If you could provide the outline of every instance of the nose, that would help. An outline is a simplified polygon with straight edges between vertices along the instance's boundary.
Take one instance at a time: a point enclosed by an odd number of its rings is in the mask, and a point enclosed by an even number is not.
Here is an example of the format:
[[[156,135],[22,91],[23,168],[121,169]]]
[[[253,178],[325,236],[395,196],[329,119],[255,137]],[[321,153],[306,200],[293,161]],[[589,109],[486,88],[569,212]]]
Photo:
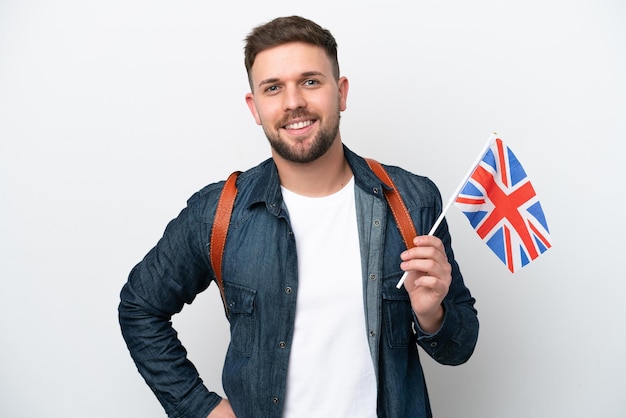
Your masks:
[[[298,87],[294,86],[286,89],[283,98],[283,109],[286,111],[293,110],[306,107],[306,101],[303,93]]]

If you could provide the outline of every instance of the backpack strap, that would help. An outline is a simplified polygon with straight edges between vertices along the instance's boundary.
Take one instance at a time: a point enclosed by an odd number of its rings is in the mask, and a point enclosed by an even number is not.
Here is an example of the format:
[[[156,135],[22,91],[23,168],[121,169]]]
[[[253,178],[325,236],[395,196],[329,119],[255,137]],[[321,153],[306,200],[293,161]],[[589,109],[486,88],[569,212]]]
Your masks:
[[[407,248],[413,248],[413,239],[417,236],[417,232],[404,202],[393,181],[384,168],[378,161],[366,157],[366,161],[372,170],[378,177],[389,189],[384,190],[385,197],[389,205],[399,230]]]
[[[236,180],[241,171],[235,171],[229,175],[221,192],[215,214],[210,240],[210,261],[213,267],[223,303],[226,316],[229,316],[224,290],[222,275],[222,263],[225,244],[235,199],[238,191],[236,187]]]
[[[210,241],[210,259],[216,278],[227,318],[229,314],[224,291],[223,279],[221,274],[224,249],[232,211],[237,193],[236,180],[241,171],[235,171],[229,175],[221,193],[216,210]],[[366,161],[377,177],[389,188],[384,190],[384,194],[403,239],[407,248],[413,247],[413,239],[418,235],[405,204],[393,181],[382,165],[375,160],[367,158]]]

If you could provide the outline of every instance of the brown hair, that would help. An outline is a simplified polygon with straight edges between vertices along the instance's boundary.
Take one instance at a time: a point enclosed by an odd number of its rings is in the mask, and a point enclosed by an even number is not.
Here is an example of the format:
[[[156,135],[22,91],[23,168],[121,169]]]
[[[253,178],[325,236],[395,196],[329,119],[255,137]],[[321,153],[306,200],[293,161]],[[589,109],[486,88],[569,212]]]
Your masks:
[[[251,77],[250,73],[256,57],[259,53],[267,49],[292,42],[303,42],[323,48],[331,62],[333,70],[333,75],[337,81],[340,75],[337,54],[337,44],[335,39],[329,30],[323,28],[314,22],[299,16],[291,16],[289,17],[280,17],[258,26],[252,30],[245,40],[246,44],[244,50],[245,56],[244,61],[251,89],[253,89]]]

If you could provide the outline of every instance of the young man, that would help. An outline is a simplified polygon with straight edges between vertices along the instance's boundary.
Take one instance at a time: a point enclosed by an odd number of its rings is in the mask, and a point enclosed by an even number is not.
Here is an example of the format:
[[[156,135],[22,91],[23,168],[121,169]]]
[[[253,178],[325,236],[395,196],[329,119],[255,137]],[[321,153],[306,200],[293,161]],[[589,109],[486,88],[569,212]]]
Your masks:
[[[473,299],[455,262],[445,221],[434,236],[417,236],[407,251],[383,194],[384,186],[363,159],[343,145],[339,130],[340,112],[345,111],[349,83],[339,72],[336,43],[331,33],[308,20],[296,16],[279,18],[254,29],[246,39],[245,58],[251,89],[245,100],[257,124],[261,125],[270,143],[273,157],[238,176],[238,190],[225,247],[222,271],[230,323],[231,339],[224,365],[223,386],[228,400],[206,389],[171,326],[170,319],[216,278],[208,257],[209,239],[218,198],[224,182],[209,185],[189,199],[187,207],[168,225],[161,240],[132,271],[122,291],[119,312],[123,335],[138,369],[171,417],[287,417],[392,418],[431,417],[431,413],[417,345],[442,364],[459,365],[471,356],[477,339],[478,322]],[[385,166],[403,198],[418,231],[429,231],[441,210],[441,198],[434,183],[397,167]],[[403,288],[395,288],[404,271],[410,272]]]

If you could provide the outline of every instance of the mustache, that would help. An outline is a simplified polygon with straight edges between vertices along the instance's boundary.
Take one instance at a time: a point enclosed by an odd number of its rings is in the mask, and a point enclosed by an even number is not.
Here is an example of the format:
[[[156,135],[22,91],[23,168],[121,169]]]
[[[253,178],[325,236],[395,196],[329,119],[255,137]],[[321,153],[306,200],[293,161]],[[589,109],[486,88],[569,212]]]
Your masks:
[[[315,115],[303,109],[297,109],[290,112],[283,117],[278,123],[279,126],[284,126],[294,119],[302,118],[303,119],[313,119],[317,120],[319,118]]]

